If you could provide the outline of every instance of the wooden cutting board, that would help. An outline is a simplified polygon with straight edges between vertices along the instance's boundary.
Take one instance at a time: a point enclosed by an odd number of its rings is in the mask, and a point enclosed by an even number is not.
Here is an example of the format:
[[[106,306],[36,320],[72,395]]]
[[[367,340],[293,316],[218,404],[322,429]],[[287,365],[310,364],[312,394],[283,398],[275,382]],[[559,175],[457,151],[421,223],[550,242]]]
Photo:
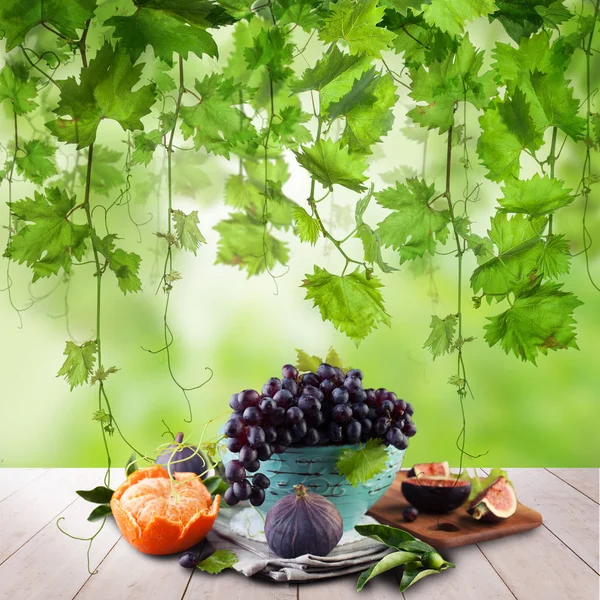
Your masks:
[[[439,550],[467,545],[499,538],[537,528],[542,524],[542,517],[540,513],[520,503],[515,514],[507,520],[492,524],[480,523],[467,514],[465,506],[443,515],[420,513],[417,519],[411,523],[404,522],[402,512],[408,505],[401,491],[401,481],[407,477],[407,471],[400,471],[388,491],[380,501],[372,507],[369,514],[384,524],[403,529]]]

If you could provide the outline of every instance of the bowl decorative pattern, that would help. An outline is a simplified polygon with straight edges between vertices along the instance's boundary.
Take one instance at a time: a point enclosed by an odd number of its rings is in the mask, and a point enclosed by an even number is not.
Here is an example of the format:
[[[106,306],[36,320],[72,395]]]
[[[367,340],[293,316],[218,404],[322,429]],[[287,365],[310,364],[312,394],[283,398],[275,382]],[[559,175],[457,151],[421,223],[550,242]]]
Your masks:
[[[354,488],[336,469],[336,463],[342,450],[346,448],[358,448],[358,445],[349,445],[332,446],[288,447],[285,453],[272,455],[271,459],[261,463],[259,471],[270,479],[271,485],[266,491],[264,504],[257,508],[265,515],[279,499],[294,491],[294,485],[303,484],[310,491],[324,496],[334,504],[342,516],[345,531],[353,528],[365,514],[387,491],[401,466],[405,450],[398,450],[391,446],[387,446],[388,458],[386,469],[364,484],[359,484]],[[227,451],[223,457],[225,464],[235,456]]]

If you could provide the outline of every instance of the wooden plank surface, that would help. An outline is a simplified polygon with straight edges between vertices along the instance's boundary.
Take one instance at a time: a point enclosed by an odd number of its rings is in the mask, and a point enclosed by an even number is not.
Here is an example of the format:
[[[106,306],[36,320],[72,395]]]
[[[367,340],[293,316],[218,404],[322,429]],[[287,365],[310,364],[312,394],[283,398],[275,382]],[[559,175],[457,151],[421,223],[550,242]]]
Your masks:
[[[582,468],[553,468],[547,470],[579,491],[597,503],[600,502],[600,469]]]
[[[353,574],[329,580],[303,582],[298,585],[298,600],[347,600],[351,598],[379,600],[397,600],[403,598],[403,594],[399,593],[399,584],[395,571],[381,574],[369,582],[357,597],[356,584],[359,574]]]
[[[0,502],[1,502],[29,483],[49,470],[47,469],[43,469],[27,468],[23,469],[13,468],[6,468],[4,469],[0,469]]]

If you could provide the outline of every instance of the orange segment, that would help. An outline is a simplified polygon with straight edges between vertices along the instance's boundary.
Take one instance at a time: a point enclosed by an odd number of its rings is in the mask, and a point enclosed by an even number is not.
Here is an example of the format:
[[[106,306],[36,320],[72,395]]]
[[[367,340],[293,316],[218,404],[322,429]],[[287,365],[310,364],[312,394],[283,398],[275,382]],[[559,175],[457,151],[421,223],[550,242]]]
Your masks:
[[[201,541],[211,529],[219,511],[220,497],[216,496],[214,500],[197,475],[190,473],[175,473],[175,480],[170,479],[167,471],[163,467],[157,465],[136,471],[115,491],[111,500],[111,508],[118,526],[126,540],[140,551],[149,554],[170,554],[185,550]]]

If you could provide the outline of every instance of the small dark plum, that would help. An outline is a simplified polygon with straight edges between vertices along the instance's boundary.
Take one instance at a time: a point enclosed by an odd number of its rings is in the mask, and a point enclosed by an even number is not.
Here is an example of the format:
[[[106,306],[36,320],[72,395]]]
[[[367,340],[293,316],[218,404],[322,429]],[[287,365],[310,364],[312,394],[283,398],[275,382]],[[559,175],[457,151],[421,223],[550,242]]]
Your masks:
[[[403,518],[405,522],[414,522],[417,518],[419,514],[419,513],[418,509],[412,506],[408,506],[404,509],[403,514]]]

